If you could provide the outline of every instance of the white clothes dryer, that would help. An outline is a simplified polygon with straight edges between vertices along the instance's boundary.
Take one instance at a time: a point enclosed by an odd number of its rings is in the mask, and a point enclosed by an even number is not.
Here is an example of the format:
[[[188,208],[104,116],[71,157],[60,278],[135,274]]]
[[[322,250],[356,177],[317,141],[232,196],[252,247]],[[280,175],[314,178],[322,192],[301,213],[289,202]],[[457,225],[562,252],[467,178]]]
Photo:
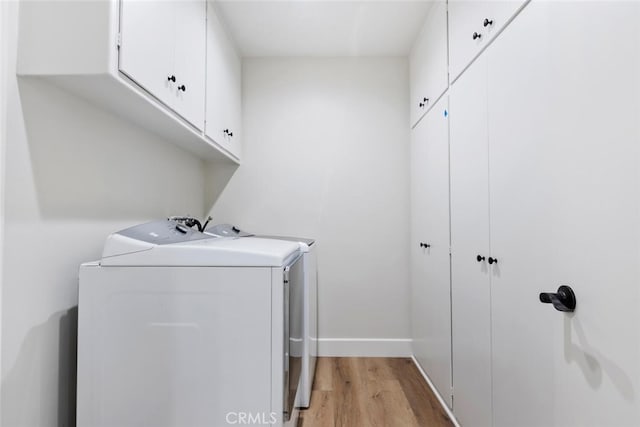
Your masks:
[[[296,402],[296,406],[300,408],[309,408],[318,353],[318,314],[317,305],[318,283],[317,258],[317,242],[313,239],[295,237],[255,235],[244,231],[235,226],[228,224],[217,224],[206,229],[205,233],[215,236],[238,237],[253,237],[289,241],[298,243],[303,254],[304,285],[303,298],[303,341],[297,345],[301,345],[302,364],[299,389]]]

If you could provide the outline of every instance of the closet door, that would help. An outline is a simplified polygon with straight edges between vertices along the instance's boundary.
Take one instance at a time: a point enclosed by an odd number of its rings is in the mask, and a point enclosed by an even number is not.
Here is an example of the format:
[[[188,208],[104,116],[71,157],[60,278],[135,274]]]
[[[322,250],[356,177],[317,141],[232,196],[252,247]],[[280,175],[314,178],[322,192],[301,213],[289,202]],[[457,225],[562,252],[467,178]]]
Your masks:
[[[451,333],[450,288],[449,223],[448,120],[447,107],[448,97],[443,97],[423,119],[413,131],[412,142],[412,244],[413,262],[412,289],[414,349],[416,358],[430,378],[443,398],[451,407]]]
[[[493,400],[495,426],[636,426],[640,424],[640,242],[640,42],[637,30],[640,14],[638,2],[531,2],[489,49],[489,98],[491,241],[493,255],[499,260],[492,268]],[[571,285],[578,300],[575,312],[566,314],[538,301],[539,292],[555,292],[559,285]]]
[[[488,140],[487,119],[487,59],[481,56],[452,87],[450,93],[451,210],[452,316],[453,381],[455,401],[454,414],[462,426],[491,427],[491,316],[489,266],[487,260],[491,254],[489,240]]]
[[[426,289],[427,279],[427,265],[428,247],[425,247],[427,238],[427,226],[424,215],[428,208],[428,202],[423,183],[427,181],[426,170],[424,163],[428,153],[427,148],[427,128],[425,119],[411,132],[411,211],[411,294],[412,338],[413,353],[416,359],[425,370],[428,358],[427,335],[427,307],[428,301]]]

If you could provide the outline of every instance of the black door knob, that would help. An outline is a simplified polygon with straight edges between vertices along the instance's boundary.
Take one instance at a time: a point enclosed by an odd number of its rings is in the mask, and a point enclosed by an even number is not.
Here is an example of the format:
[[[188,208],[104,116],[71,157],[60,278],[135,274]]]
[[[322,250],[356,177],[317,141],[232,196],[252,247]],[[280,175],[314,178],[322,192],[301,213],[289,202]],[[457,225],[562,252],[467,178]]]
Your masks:
[[[175,82],[176,80],[176,79],[175,75],[171,75],[167,77],[168,81]]]
[[[491,264],[498,263],[498,260],[496,258],[490,257],[488,259],[488,263]]]
[[[482,35],[476,32],[474,32],[472,36],[473,40],[479,39],[483,36]]]
[[[186,89],[185,85],[180,85],[179,87],[178,85],[178,90],[181,91],[185,92],[186,90]]]
[[[486,17],[483,23],[484,28],[485,27],[494,25],[493,24],[493,20],[490,20],[487,18]]]
[[[485,256],[477,255],[476,260],[477,258],[477,262],[481,262],[485,260],[487,258],[483,257]]]
[[[420,247],[426,248],[430,248],[431,246],[431,245],[426,243],[420,242]]]
[[[557,293],[540,293],[539,298],[542,303],[549,303],[553,304],[554,308],[559,311],[566,312],[574,312],[576,305],[576,299],[575,295],[573,291],[568,285],[563,285],[558,288]]]
[[[419,107],[422,108],[424,108],[427,104],[429,102],[429,98],[423,98],[423,101],[419,103]]]
[[[225,129],[224,131],[223,129],[223,133],[231,137],[233,136],[233,131],[232,133],[229,129]]]

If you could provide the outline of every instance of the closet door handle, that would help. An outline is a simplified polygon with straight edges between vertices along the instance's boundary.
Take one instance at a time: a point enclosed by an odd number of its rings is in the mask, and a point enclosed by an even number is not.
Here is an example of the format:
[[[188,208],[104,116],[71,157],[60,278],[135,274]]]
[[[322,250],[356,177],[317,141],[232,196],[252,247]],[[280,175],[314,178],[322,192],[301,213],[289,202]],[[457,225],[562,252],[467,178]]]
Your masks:
[[[485,257],[481,255],[477,255],[476,259],[478,261],[476,262],[481,262],[485,260],[486,259]]]
[[[482,35],[476,32],[474,32],[472,36],[473,40],[479,39],[483,36]]]
[[[485,27],[494,25],[493,24],[493,20],[490,20],[487,18],[486,17],[483,23],[484,28]]]
[[[539,298],[542,303],[549,303],[553,304],[554,308],[559,311],[566,312],[574,312],[576,305],[576,298],[574,293],[570,286],[563,285],[558,288],[557,293],[540,293]]]
[[[488,259],[488,263],[491,264],[498,263],[498,260],[496,258],[490,257]]]

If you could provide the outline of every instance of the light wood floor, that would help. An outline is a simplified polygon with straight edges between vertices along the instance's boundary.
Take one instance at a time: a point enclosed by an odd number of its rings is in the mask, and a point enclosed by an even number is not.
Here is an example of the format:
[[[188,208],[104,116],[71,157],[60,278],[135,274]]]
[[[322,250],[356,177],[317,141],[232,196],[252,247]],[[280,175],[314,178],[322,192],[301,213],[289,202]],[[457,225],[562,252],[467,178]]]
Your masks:
[[[301,411],[299,427],[452,427],[452,424],[411,359],[403,358],[319,358],[313,388],[312,399],[309,409]]]

